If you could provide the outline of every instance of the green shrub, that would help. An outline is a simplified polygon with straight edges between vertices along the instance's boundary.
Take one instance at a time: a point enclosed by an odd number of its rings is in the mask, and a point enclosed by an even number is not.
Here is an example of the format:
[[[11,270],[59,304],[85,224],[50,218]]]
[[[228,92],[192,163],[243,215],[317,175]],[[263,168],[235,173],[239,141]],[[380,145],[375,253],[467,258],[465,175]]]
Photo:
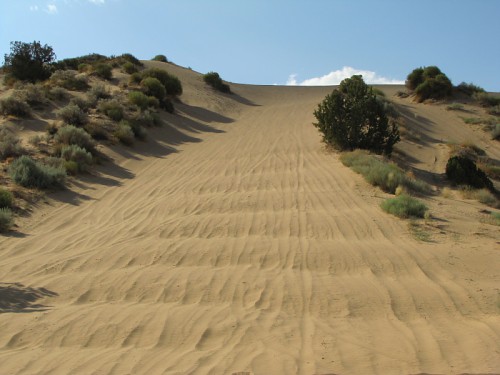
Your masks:
[[[230,89],[229,85],[225,84],[222,80],[217,72],[209,72],[205,74],[204,74],[203,78],[204,82],[208,84],[214,88],[215,89],[224,93],[229,93]]]
[[[13,202],[13,196],[11,192],[5,189],[1,188],[0,189],[0,208],[9,208],[12,206]]]
[[[485,92],[486,91],[482,88],[472,83],[468,83],[462,82],[457,87],[457,91],[461,92],[470,97],[474,94],[479,93]]]
[[[429,66],[427,67],[422,67],[414,69],[407,77],[406,86],[415,93],[417,101],[421,102],[428,99],[442,99],[450,95],[451,95],[453,87],[448,77],[440,71],[439,67],[433,66]]]
[[[160,106],[160,102],[157,98],[152,96],[148,96],[148,107],[155,108],[161,107]]]
[[[99,62],[104,62],[110,59],[106,56],[94,53],[86,55],[82,56],[73,58],[64,59],[55,63],[54,67],[59,70],[79,70],[79,67],[83,65],[89,67]]]
[[[500,105],[496,105],[487,109],[487,113],[493,116],[500,116]]]
[[[106,80],[110,80],[112,77],[112,66],[106,63],[99,63],[94,66],[93,70],[94,74],[101,78]]]
[[[129,121],[123,120],[120,125],[127,126],[131,129],[135,138],[142,140],[146,139],[147,134],[145,130],[138,121]]]
[[[399,133],[396,123],[389,120],[384,107],[358,74],[341,82],[339,88],[333,90],[318,106],[314,113],[318,122],[314,124],[323,135],[323,140],[327,143],[340,150],[353,150],[357,148],[366,149],[379,153],[391,154],[394,144],[400,140]]]
[[[85,129],[87,132],[93,139],[98,140],[107,140],[111,137],[109,137],[109,132],[107,124],[104,122],[91,122],[91,123],[86,124]]]
[[[134,140],[134,133],[128,122],[121,122],[115,132],[115,135],[121,143],[122,143],[129,146],[133,144]]]
[[[494,96],[485,92],[478,92],[473,95],[473,97],[481,106],[486,107],[493,107],[499,105],[500,105],[500,97],[498,96]]]
[[[408,176],[399,168],[395,164],[387,163],[364,151],[360,150],[354,150],[356,151],[343,153],[340,158],[341,162],[363,176],[367,182],[375,186],[379,186],[384,191],[394,194],[398,186],[401,186],[412,192],[423,194],[427,194],[431,192],[431,187],[426,183]]]
[[[386,212],[394,215],[401,218],[417,217],[422,218],[424,217],[426,212],[428,209],[426,205],[420,201],[410,196],[405,194],[398,195],[399,196],[385,200],[381,205],[382,209]]]
[[[131,63],[136,66],[140,66],[139,67],[143,66],[143,63],[138,59],[136,57],[129,53],[125,53],[120,56],[121,59]]]
[[[137,72],[138,73],[132,73],[129,80],[129,83],[133,85],[139,84],[142,80],[142,76],[141,74]]]
[[[464,110],[464,106],[462,104],[458,103],[452,103],[446,107],[447,110],[458,111],[462,111]]]
[[[93,154],[96,154],[95,146],[94,142],[89,134],[83,129],[75,127],[71,125],[67,125],[60,128],[55,135],[54,138],[55,143],[60,146],[67,145],[77,145],[87,150]]]
[[[160,55],[156,55],[152,60],[153,61],[157,61],[167,63],[168,61],[166,56],[161,54]]]
[[[161,120],[159,116],[155,113],[149,110],[145,110],[137,115],[134,120],[136,122],[143,126],[149,127],[162,125],[161,124]]]
[[[3,207],[5,208],[0,208],[0,232],[4,232],[9,230],[12,227],[13,223],[13,216],[11,211],[9,208]]]
[[[138,70],[137,66],[130,62],[126,62],[122,65],[122,69],[125,73],[130,74],[137,73],[138,71]]]
[[[50,75],[50,69],[49,64],[53,62],[56,57],[52,47],[45,45],[41,46],[40,42],[35,41],[32,43],[25,43],[18,41],[10,42],[10,54],[6,54],[4,68],[8,74],[20,80],[34,82],[47,79]]]
[[[142,78],[152,77],[158,79],[162,83],[166,90],[166,94],[169,96],[178,96],[182,94],[182,86],[180,80],[175,76],[161,69],[153,68],[142,72]]]
[[[85,73],[91,71],[92,67],[90,64],[84,63],[80,63],[77,68],[78,72],[83,73]]]
[[[78,126],[84,125],[87,121],[87,115],[83,112],[81,108],[74,104],[69,104],[56,112],[57,116],[61,119],[67,124]]]
[[[50,89],[47,94],[48,98],[50,98],[52,100],[61,101],[67,98],[68,97],[68,93],[67,90],[62,87],[57,86]]]
[[[162,83],[156,78],[152,77],[147,77],[142,80],[140,84],[145,94],[149,96],[152,96],[158,99],[158,100],[162,100],[166,95],[166,90]]]
[[[131,91],[128,95],[129,102],[137,106],[142,110],[145,110],[149,105],[149,101],[148,96],[141,92],[137,91]]]
[[[93,107],[93,103],[87,99],[78,97],[75,97],[70,100],[70,105],[73,105],[79,107],[82,112],[87,113]]]
[[[124,117],[124,111],[123,107],[121,103],[114,99],[110,99],[112,100],[107,100],[99,102],[98,108],[99,112],[103,113],[112,120],[117,122],[123,119]]]
[[[47,104],[46,91],[38,84],[34,84],[31,83],[24,85],[22,89],[16,92],[16,96],[22,101],[33,107],[42,106]]]
[[[27,103],[15,97],[11,96],[4,99],[0,100],[0,113],[3,115],[9,115],[17,117],[28,117],[30,114],[30,109]]]
[[[455,184],[460,185],[467,185],[476,188],[486,188],[492,191],[494,190],[492,182],[482,170],[478,169],[474,161],[465,156],[456,155],[449,158],[446,167],[446,175],[449,180]]]
[[[37,188],[41,189],[61,187],[64,183],[66,175],[65,170],[41,164],[26,156],[21,156],[21,157],[13,161],[9,168],[9,174],[14,182],[19,185],[30,188]]]
[[[79,91],[87,90],[89,86],[87,80],[86,76],[82,75],[78,75],[73,71],[67,71],[59,70],[54,72],[50,78],[51,83],[55,86],[59,86],[64,88],[68,90],[72,90]]]
[[[92,155],[85,149],[73,144],[73,145],[64,146],[61,150],[61,158],[67,161],[71,161],[77,163],[77,170],[81,172],[82,171],[88,171],[92,163]]]
[[[111,96],[105,85],[101,84],[97,84],[93,86],[92,86],[88,92],[87,91],[87,95],[91,100],[105,99],[109,98]]]
[[[0,131],[0,160],[5,159],[9,157],[21,155],[24,151],[24,150],[20,143],[20,139],[15,135],[10,132],[7,129],[3,128]]]

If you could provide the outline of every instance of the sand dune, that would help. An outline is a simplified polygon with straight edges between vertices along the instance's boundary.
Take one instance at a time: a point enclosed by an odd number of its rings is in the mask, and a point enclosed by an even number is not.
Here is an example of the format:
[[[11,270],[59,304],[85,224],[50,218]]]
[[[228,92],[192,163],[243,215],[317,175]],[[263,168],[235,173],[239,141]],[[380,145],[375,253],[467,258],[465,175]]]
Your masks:
[[[195,72],[170,66],[183,82],[184,94],[176,115],[166,117],[167,125],[150,133],[150,141],[127,151],[116,149],[107,151],[119,166],[104,165],[96,176],[89,176],[72,186],[78,194],[61,193],[23,222],[22,235],[0,238],[0,374],[309,374],[500,373],[500,330],[498,288],[499,235],[496,228],[479,222],[478,204],[434,198],[428,202],[444,225],[431,244],[412,239],[405,222],[384,213],[378,206],[385,194],[367,185],[360,176],[343,166],[336,155],[324,149],[313,123],[313,109],[332,88],[230,85],[235,95],[218,95],[204,85]],[[458,128],[450,114],[438,108],[399,100],[420,124],[434,122],[424,130],[434,140],[421,145],[403,144],[408,150],[416,149],[414,166],[431,168],[442,137],[461,136],[457,131],[445,132],[445,127]],[[463,137],[482,137],[461,126]],[[447,232],[447,228],[463,228],[459,235]],[[498,158],[498,147],[490,150]]]

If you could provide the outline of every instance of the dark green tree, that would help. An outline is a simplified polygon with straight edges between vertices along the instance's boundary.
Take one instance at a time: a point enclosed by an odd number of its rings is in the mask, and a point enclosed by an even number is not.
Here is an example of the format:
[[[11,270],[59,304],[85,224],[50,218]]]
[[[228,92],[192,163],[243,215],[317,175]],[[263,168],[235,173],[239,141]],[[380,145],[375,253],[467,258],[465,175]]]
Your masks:
[[[42,46],[40,42],[27,43],[16,41],[10,44],[11,51],[10,54],[5,54],[4,59],[5,60],[4,65],[8,74],[15,78],[20,80],[34,82],[44,80],[50,77],[51,72],[48,64],[52,63],[57,58],[51,46],[45,45]]]
[[[382,102],[378,100],[370,87],[365,83],[360,75],[355,75],[342,81],[338,89],[333,90],[318,106],[314,113],[318,122],[314,124],[323,135],[323,140],[338,149],[343,150],[352,150],[357,148],[366,149],[378,153],[384,153],[390,155],[394,144],[400,140],[399,132],[396,124],[388,118]]]
[[[428,66],[414,69],[407,77],[406,84],[407,88],[414,91],[417,101],[421,102],[427,99],[442,99],[452,94],[453,85],[447,76],[436,66]]]

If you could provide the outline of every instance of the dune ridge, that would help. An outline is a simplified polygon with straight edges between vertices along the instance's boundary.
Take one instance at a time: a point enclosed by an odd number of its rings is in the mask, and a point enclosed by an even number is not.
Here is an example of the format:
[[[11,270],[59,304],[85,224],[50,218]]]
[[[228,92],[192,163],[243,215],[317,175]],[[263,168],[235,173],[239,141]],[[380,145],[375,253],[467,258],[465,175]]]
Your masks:
[[[498,317],[498,255],[500,236],[495,229],[477,221],[477,205],[430,199],[436,213],[451,228],[462,231],[460,237],[437,233],[434,243],[420,243],[410,236],[406,223],[383,212],[378,206],[385,194],[367,185],[361,177],[342,165],[335,154],[325,150],[312,123],[314,106],[332,89],[327,87],[287,87],[231,85],[234,95],[219,95],[206,87],[195,72],[168,65],[183,82],[184,94],[175,115],[166,115],[167,125],[150,133],[150,141],[127,151],[108,150],[119,167],[103,166],[98,175],[87,177],[75,186],[77,201],[59,197],[62,202],[39,208],[26,223],[23,236],[0,237],[0,372],[7,374],[224,374],[307,374],[500,373],[500,321]],[[439,136],[445,126],[457,127],[448,112],[399,100],[420,124],[437,124],[424,130],[436,140],[422,146],[406,144],[408,149],[415,148],[415,166],[430,169],[437,159],[429,151],[440,153]],[[453,136],[482,140],[482,135],[463,128]],[[498,158],[497,145],[488,150]],[[390,95],[398,88],[384,87]]]

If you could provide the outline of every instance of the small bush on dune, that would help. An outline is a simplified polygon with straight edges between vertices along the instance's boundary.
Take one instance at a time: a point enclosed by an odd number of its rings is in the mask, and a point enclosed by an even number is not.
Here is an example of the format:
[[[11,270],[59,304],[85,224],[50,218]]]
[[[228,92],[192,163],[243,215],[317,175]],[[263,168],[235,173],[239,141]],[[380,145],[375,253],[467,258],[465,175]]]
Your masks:
[[[203,77],[204,82],[210,85],[211,86],[215,89],[224,93],[229,93],[230,89],[229,85],[225,84],[217,72],[207,72]]]
[[[110,80],[112,77],[112,66],[106,63],[99,63],[94,66],[93,71],[95,75],[101,78],[106,80]]]
[[[92,163],[92,155],[86,150],[76,145],[70,145],[64,146],[61,150],[61,157],[65,160],[74,162],[77,166],[77,170],[81,172],[84,171],[88,171]]]
[[[83,129],[75,127],[71,125],[60,127],[54,137],[55,144],[60,146],[67,145],[77,145],[87,150],[93,154],[96,153],[94,141],[93,141],[91,136]]]
[[[50,80],[53,85],[62,87],[68,90],[82,91],[88,89],[89,85],[88,86],[87,78],[83,75],[78,75],[73,71],[68,71],[58,70],[52,74]]]
[[[26,102],[12,96],[7,98],[0,100],[0,113],[3,115],[9,115],[17,117],[28,117],[31,111],[29,106]]]
[[[13,196],[11,192],[5,189],[1,188],[0,189],[0,208],[9,208],[12,206],[13,202]]]
[[[405,194],[398,195],[399,196],[385,200],[381,205],[382,209],[386,212],[394,215],[401,218],[407,218],[414,217],[423,218],[425,214],[428,209],[426,205],[420,201],[410,196]]]
[[[145,130],[138,121],[129,121],[123,120],[120,125],[127,126],[131,129],[135,138],[142,140],[146,139],[147,134]]]
[[[86,113],[93,107],[93,103],[87,99],[81,98],[79,97],[75,97],[71,99],[70,104],[71,105],[77,106],[82,112]]]
[[[61,87],[56,86],[56,87],[51,88],[47,93],[48,98],[52,100],[59,101],[65,100],[68,96],[68,94],[67,90]]]
[[[147,109],[149,105],[149,101],[148,96],[141,92],[137,91],[132,91],[128,94],[128,98],[130,103],[135,105],[141,109],[142,110],[143,110]]]
[[[138,73],[132,73],[130,77],[129,82],[131,85],[135,85],[139,84],[142,80],[142,76],[141,74],[137,72]]]
[[[16,92],[16,96],[22,101],[26,102],[29,105],[33,107],[46,105],[47,103],[46,93],[43,87],[38,84],[30,84],[24,85],[20,90]]]
[[[56,112],[57,116],[61,119],[67,124],[78,126],[84,125],[87,121],[87,117],[85,113],[77,105],[73,104],[69,104]]]
[[[124,60],[127,62],[131,63],[136,66],[141,67],[144,65],[141,61],[131,54],[129,53],[125,53],[120,56],[120,59]]]
[[[175,76],[161,69],[153,68],[142,72],[142,78],[152,77],[158,79],[162,83],[166,90],[166,94],[169,96],[180,96],[182,93],[182,86],[180,80]]]
[[[18,156],[22,154],[24,150],[20,143],[20,139],[15,135],[10,132],[5,128],[0,130],[0,160],[3,159],[14,156]]]
[[[145,111],[140,113],[134,118],[134,122],[136,122],[143,126],[149,127],[161,125],[161,121],[159,116],[155,113],[149,110],[145,110]]]
[[[13,221],[13,217],[12,213],[10,209],[3,207],[5,208],[0,208],[0,232],[4,232],[9,230],[12,226],[14,222]]]
[[[450,95],[451,95],[453,87],[451,82],[447,76],[441,72],[439,68],[435,66],[429,66],[427,67],[422,67],[414,69],[407,77],[406,84],[407,88],[415,92],[417,101],[421,102],[428,99],[442,99]]]
[[[122,65],[122,69],[125,73],[130,74],[137,73],[138,71],[138,70],[137,66],[130,62],[126,62]]]
[[[35,161],[27,156],[22,156],[15,160],[9,167],[9,174],[14,182],[19,185],[30,188],[37,188],[41,189],[61,187],[64,183],[66,175],[64,169],[56,168],[45,165]]]
[[[467,157],[458,155],[450,157],[446,166],[446,177],[452,182],[458,185],[467,185],[476,188],[486,188],[492,192],[494,189],[492,182],[482,170],[478,169],[474,161]]]
[[[485,92],[478,92],[473,95],[473,97],[481,106],[486,107],[493,107],[499,105],[500,105],[500,97],[496,96],[494,96]]]
[[[456,87],[458,91],[470,97],[471,96],[476,93],[481,93],[486,91],[482,88],[472,83],[468,83],[462,82]]]
[[[99,112],[103,113],[112,120],[117,122],[123,119],[124,117],[124,109],[121,103],[114,99],[110,99],[112,100],[107,100],[99,102],[98,108]]]
[[[143,79],[140,84],[143,90],[146,95],[155,97],[156,98],[160,101],[166,96],[166,90],[162,83],[156,78],[152,77],[148,77],[144,79]]]
[[[128,122],[121,122],[115,132],[115,135],[121,143],[130,146],[133,144],[135,136],[133,131]]]
[[[154,61],[164,62],[166,63],[168,62],[167,57],[165,55],[159,54],[161,55],[157,55],[151,60]]]
[[[106,140],[110,139],[108,126],[106,126],[106,122],[102,122],[98,121],[100,122],[93,122],[89,123],[84,127],[87,132],[93,139],[98,140]]]
[[[87,95],[90,99],[95,100],[102,99],[106,99],[110,97],[110,93],[109,92],[103,84],[97,84],[93,86],[92,86],[88,92],[87,91]]]

